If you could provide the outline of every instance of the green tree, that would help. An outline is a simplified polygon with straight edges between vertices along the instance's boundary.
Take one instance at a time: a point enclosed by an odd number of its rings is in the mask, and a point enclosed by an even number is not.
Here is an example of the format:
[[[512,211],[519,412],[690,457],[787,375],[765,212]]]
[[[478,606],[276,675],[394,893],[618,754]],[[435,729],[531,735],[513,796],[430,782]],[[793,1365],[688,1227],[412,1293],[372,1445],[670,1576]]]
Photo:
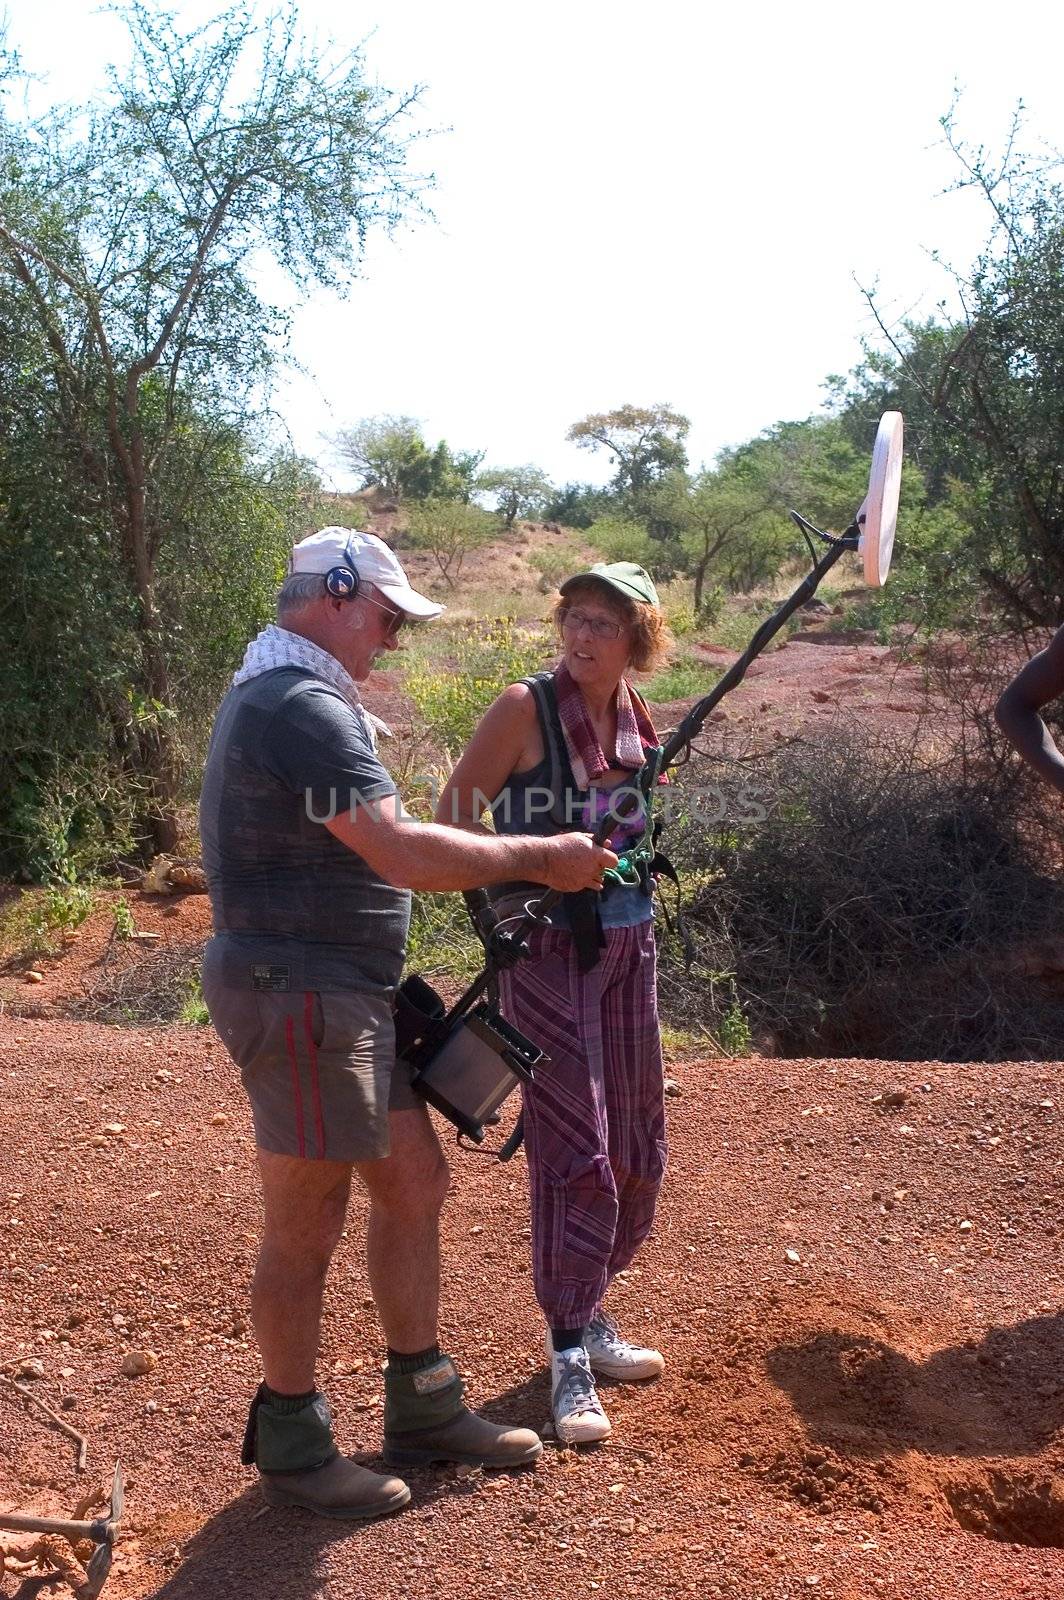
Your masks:
[[[490,469],[480,474],[476,481],[476,492],[494,496],[496,511],[503,517],[505,528],[509,531],[518,517],[526,518],[543,507],[553,492],[552,486],[546,474],[533,465]]]
[[[614,516],[598,519],[588,530],[587,538],[607,561],[632,561],[652,571],[653,576],[660,576],[655,559],[661,552],[644,525],[630,518]]]
[[[353,427],[337,434],[333,442],[346,465],[360,475],[364,487],[381,487],[385,494],[398,500],[429,454],[419,423],[411,417],[382,415],[363,419]]]
[[[588,415],[572,425],[566,436],[568,441],[590,451],[605,450],[614,469],[614,487],[618,492],[637,495],[668,473],[685,469],[687,460],[684,442],[690,427],[689,419],[665,404],[642,408],[626,404],[608,412]]]
[[[486,451],[452,451],[445,441],[441,440],[433,451],[431,472],[426,496],[455,500],[468,505],[476,491],[479,471]]]
[[[620,504],[619,499],[611,490],[588,484],[570,483],[554,490],[543,505],[542,512],[544,521],[555,522],[576,528],[588,528],[598,517],[617,514]]]
[[[136,599],[115,532],[84,491],[79,463],[67,461],[62,436],[41,430],[51,398],[40,364],[36,394],[24,380],[0,450],[0,555],[7,579],[0,595],[0,743],[7,754],[0,775],[0,875],[62,879],[141,852],[149,808],[138,740],[162,715],[140,689]],[[303,462],[257,456],[236,428],[194,412],[180,396],[181,427],[157,490],[167,503],[170,535],[159,548],[156,586],[160,633],[167,656],[171,693],[169,730],[181,771],[187,772],[202,752],[208,714],[250,635],[268,618],[289,545],[316,520],[317,484]],[[0,282],[0,326],[4,323],[5,288]],[[31,343],[25,352],[27,373],[34,371]]]
[[[251,277],[252,265],[272,258],[297,286],[343,288],[356,268],[368,229],[395,224],[410,211],[419,185],[405,173],[406,144],[395,130],[415,96],[394,96],[369,80],[359,52],[332,64],[299,43],[293,9],[259,23],[237,7],[195,31],[181,33],[172,15],[134,0],[123,12],[133,48],[130,66],[112,72],[109,92],[82,118],[61,111],[34,125],[0,131],[0,271],[14,316],[32,324],[45,377],[39,388],[42,428],[56,440],[75,517],[117,556],[128,601],[119,608],[137,650],[131,692],[140,708],[127,754],[160,848],[174,846],[177,769],[171,665],[159,586],[160,564],[180,528],[159,485],[167,481],[170,458],[180,452],[189,394],[202,414],[233,422],[247,415],[276,362],[286,319],[264,302]]]
[[[772,540],[777,520],[776,509],[761,485],[735,468],[734,462],[727,462],[714,469],[705,469],[695,477],[682,514],[681,539],[693,585],[693,604],[696,615],[702,614],[707,578],[718,575],[733,578],[741,569],[744,575],[766,576],[779,565],[778,540]]]
[[[701,469],[690,481],[675,474],[655,491],[662,499],[664,512],[677,531],[685,566],[693,579],[695,612],[703,610],[706,582],[711,579],[740,592],[772,577],[797,545],[795,529],[786,512],[792,507],[836,532],[848,525],[864,497],[868,475],[868,456],[853,445],[837,419],[818,419],[779,423],[741,446],[721,453],[713,467]]]
[[[489,542],[500,531],[497,518],[480,507],[455,500],[426,499],[412,503],[407,510],[406,538],[414,548],[427,550],[432,556],[442,576],[450,588],[455,588],[466,555]]]
[[[359,474],[365,487],[378,486],[394,500],[454,499],[468,503],[474,492],[483,452],[452,451],[444,439],[430,449],[418,421],[408,416],[386,416],[366,417],[352,428],[335,435],[334,444],[346,465]]]
[[[844,426],[865,420],[873,412],[895,406],[905,411],[909,448],[924,472],[929,509],[955,517],[961,507],[969,530],[951,570],[953,581],[975,579],[1000,618],[1017,629],[1055,627],[1064,622],[1064,479],[1060,467],[1064,420],[1064,200],[1059,159],[1038,160],[1023,148],[1019,117],[1000,159],[963,141],[951,112],[942,123],[960,170],[958,187],[970,187],[986,202],[989,230],[986,245],[969,271],[955,270],[963,311],[958,316],[891,327],[880,317],[883,341],[845,385],[835,382],[833,392]]]

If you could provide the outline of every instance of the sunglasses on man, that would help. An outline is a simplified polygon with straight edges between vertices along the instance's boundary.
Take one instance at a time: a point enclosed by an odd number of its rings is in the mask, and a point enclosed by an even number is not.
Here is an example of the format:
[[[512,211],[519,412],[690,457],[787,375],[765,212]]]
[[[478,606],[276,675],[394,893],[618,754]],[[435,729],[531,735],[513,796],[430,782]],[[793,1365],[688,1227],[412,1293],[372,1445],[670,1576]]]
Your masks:
[[[386,631],[387,636],[392,637],[397,635],[406,620],[406,613],[377,601],[367,594],[358,596],[385,612],[389,619]]]

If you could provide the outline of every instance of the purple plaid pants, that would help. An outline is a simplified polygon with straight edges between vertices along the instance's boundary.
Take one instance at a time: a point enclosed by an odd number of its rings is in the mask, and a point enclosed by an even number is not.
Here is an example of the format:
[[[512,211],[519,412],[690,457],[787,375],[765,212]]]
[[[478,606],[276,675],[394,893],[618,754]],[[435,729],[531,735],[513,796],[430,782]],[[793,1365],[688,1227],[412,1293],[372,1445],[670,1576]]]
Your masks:
[[[599,966],[580,976],[572,936],[568,931],[535,930],[529,941],[533,955],[499,977],[504,1014],[551,1057],[524,1094],[525,1144],[530,1178],[534,1288],[550,1326],[584,1326],[593,1318],[614,1275],[629,1264],[651,1228],[666,1159],[662,1058],[655,991],[656,958],[653,921],[631,927],[607,929]]]

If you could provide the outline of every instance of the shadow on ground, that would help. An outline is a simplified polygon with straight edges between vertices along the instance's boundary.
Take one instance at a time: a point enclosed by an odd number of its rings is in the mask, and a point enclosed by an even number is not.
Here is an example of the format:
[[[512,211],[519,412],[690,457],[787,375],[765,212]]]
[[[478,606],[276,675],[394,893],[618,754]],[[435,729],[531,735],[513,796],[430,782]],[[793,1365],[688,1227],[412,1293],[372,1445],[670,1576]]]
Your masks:
[[[272,1600],[315,1600],[326,1593],[327,1577],[322,1564],[329,1547],[338,1540],[360,1537],[367,1524],[334,1522],[299,1511],[277,1511],[265,1508],[257,1487],[252,1487],[210,1519],[184,1546],[180,1568],[147,1595],[145,1600],[222,1600],[240,1594],[248,1572],[258,1571],[271,1575],[268,1592]]]
[[[270,1574],[269,1600],[321,1600],[329,1589],[328,1553],[337,1542],[371,1536],[379,1522],[333,1521],[299,1510],[266,1508],[255,1485],[225,1506],[182,1547],[181,1567],[145,1596],[145,1600],[233,1600],[251,1570]],[[540,1373],[478,1407],[492,1421],[535,1427],[550,1407],[545,1375]],[[474,1479],[459,1477],[453,1467],[441,1466],[401,1472],[413,1491],[410,1511],[424,1510],[438,1502],[477,1493]],[[354,1458],[376,1471],[388,1470],[379,1458],[356,1453]],[[401,1522],[405,1512],[398,1512],[389,1522]],[[30,1600],[30,1591],[16,1600]]]
[[[988,1331],[982,1340],[943,1349],[918,1363],[879,1340],[840,1331],[826,1331],[794,1345],[780,1345],[767,1352],[766,1365],[774,1384],[787,1393],[811,1440],[844,1444],[848,1454],[872,1458],[914,1451],[933,1456],[1015,1456],[1039,1454],[1064,1423],[1064,1314],[1052,1314]]]

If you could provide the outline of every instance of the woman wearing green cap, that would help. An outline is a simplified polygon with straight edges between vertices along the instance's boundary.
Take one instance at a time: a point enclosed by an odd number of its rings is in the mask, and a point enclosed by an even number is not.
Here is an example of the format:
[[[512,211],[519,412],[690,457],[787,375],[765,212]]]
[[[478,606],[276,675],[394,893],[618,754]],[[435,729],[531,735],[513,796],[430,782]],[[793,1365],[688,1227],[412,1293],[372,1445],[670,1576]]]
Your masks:
[[[563,898],[529,940],[531,956],[500,977],[504,1012],[551,1058],[525,1096],[525,1140],[531,1187],[534,1284],[547,1321],[555,1431],[565,1445],[606,1439],[611,1429],[595,1387],[596,1373],[622,1380],[657,1377],[665,1364],[659,1351],[625,1340],[602,1307],[609,1284],[630,1262],[651,1228],[666,1156],[662,1061],[656,1002],[651,853],[641,817],[617,827],[610,846],[632,860],[629,881]],[[624,674],[656,668],[672,643],[653,581],[634,563],[601,563],[565,581],[554,611],[562,655],[554,670],[509,686],[486,712],[441,797],[436,820],[469,828],[482,828],[481,807],[490,801],[496,832],[544,834],[593,827],[660,744],[646,705]],[[492,892],[500,918],[516,917],[537,893],[533,885],[510,884]]]

